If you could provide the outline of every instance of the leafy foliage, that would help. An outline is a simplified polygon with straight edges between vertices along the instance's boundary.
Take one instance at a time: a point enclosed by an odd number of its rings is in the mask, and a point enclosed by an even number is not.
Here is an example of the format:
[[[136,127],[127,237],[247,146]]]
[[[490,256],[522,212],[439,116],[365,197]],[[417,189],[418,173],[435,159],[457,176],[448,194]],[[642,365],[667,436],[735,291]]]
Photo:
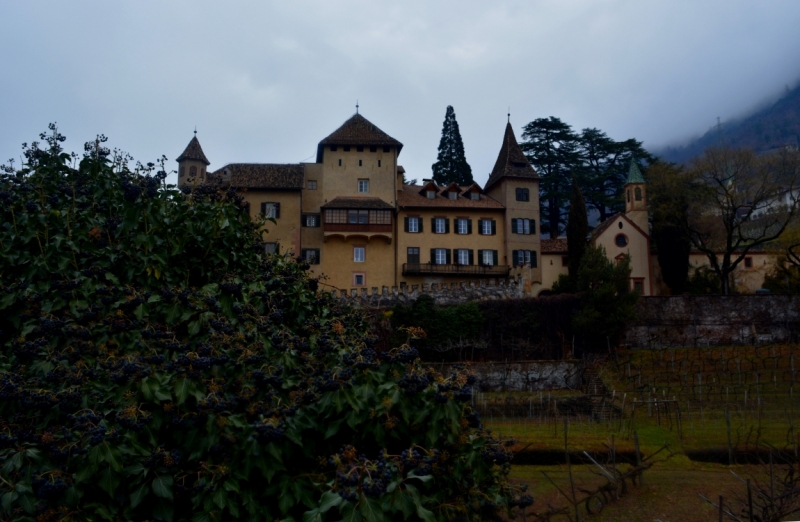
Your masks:
[[[583,338],[583,344],[590,351],[604,351],[609,343],[614,345],[618,343],[626,324],[634,318],[634,306],[639,296],[637,292],[631,292],[629,287],[630,275],[630,256],[625,256],[621,263],[614,263],[607,258],[605,249],[601,246],[588,245],[578,271],[578,276],[574,287],[581,297],[580,309],[574,316],[572,323],[574,331]]]
[[[440,141],[437,160],[432,166],[433,173],[432,178],[439,185],[447,185],[454,182],[462,187],[474,183],[470,165],[466,161],[463,143],[453,107],[449,105],[447,108]]]
[[[659,263],[663,280],[670,289],[673,295],[679,295],[685,291],[688,278],[691,242],[684,232],[687,227],[689,198],[683,182],[684,172],[681,167],[663,162],[656,162],[648,168],[647,173],[649,184],[649,203],[652,219],[652,237],[657,248]]]
[[[424,353],[425,349],[433,347],[439,347],[465,339],[473,339],[479,337],[482,321],[481,311],[475,303],[442,307],[435,305],[434,298],[424,293],[409,306],[398,305],[393,308],[391,320],[396,332],[394,339],[395,343],[402,341],[404,334],[400,329],[404,327],[412,326],[421,327],[426,333],[426,338],[418,340],[416,344]]]
[[[0,182],[1,210],[0,314],[3,318],[0,357],[0,504],[3,521],[96,520],[351,520],[380,521],[399,518],[484,520],[533,499],[520,495],[506,482],[510,456],[502,444],[480,428],[480,420],[468,406],[472,377],[458,373],[442,376],[417,364],[417,351],[408,344],[378,354],[364,315],[317,291],[317,281],[308,277],[305,266],[286,257],[262,254],[261,223],[252,223],[236,193],[205,185],[183,194],[164,184],[165,172],[150,165],[129,169],[125,156],[109,152],[98,138],[80,161],[61,150],[62,137],[53,126],[44,151],[36,143],[26,148],[26,164],[18,172],[7,166]]]

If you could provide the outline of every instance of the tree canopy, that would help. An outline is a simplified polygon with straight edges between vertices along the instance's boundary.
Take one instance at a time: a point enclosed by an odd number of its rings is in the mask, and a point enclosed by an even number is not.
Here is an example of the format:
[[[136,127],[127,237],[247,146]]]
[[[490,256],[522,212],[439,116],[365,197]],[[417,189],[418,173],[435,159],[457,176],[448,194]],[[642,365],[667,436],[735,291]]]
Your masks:
[[[578,276],[580,264],[586,250],[587,244],[587,237],[589,233],[589,229],[586,208],[583,196],[577,182],[577,179],[573,178],[572,185],[572,191],[569,210],[569,217],[567,225],[567,234],[569,269],[569,275],[571,279],[575,280]]]
[[[541,177],[540,189],[542,229],[548,231],[551,238],[557,237],[563,232],[568,212],[572,176],[576,177],[587,206],[597,212],[601,221],[624,208],[622,193],[631,159],[644,164],[652,162],[653,158],[642,146],[641,142],[634,139],[615,141],[597,128],[586,128],[579,134],[573,131],[572,126],[553,116],[535,120],[524,127],[520,146]]]
[[[448,105],[442,129],[442,134],[439,145],[437,161],[432,166],[433,175],[432,179],[439,185],[447,185],[454,182],[462,186],[473,184],[473,178],[471,168],[465,157],[464,147],[453,107]]]
[[[0,420],[0,514],[8,521],[150,520],[208,522],[214,520],[390,520],[414,517],[424,520],[484,520],[533,501],[507,482],[510,456],[502,444],[484,431],[469,403],[473,378],[458,371],[444,376],[419,364],[414,342],[425,333],[409,327],[406,342],[397,348],[378,350],[365,315],[320,290],[301,261],[263,251],[262,221],[253,223],[240,196],[224,187],[205,185],[180,192],[165,184],[166,170],[153,164],[130,167],[127,157],[104,148],[102,138],[88,144],[83,158],[62,151],[63,138],[53,126],[43,149],[36,143],[26,148],[22,168],[6,166],[0,180]]]

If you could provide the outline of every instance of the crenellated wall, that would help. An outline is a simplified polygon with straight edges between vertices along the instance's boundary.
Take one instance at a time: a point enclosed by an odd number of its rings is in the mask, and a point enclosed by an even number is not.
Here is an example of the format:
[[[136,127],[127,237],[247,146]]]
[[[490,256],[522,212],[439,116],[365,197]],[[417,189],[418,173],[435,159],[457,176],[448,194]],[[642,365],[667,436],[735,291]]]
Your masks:
[[[336,297],[347,300],[357,306],[363,306],[383,308],[389,308],[398,304],[409,305],[423,294],[430,295],[438,305],[453,305],[476,301],[520,298],[525,297],[524,285],[512,279],[496,281],[495,278],[478,282],[441,284],[410,285],[388,287],[384,285],[379,293],[378,287],[372,287],[370,292],[367,288],[344,290],[331,290],[332,294]]]

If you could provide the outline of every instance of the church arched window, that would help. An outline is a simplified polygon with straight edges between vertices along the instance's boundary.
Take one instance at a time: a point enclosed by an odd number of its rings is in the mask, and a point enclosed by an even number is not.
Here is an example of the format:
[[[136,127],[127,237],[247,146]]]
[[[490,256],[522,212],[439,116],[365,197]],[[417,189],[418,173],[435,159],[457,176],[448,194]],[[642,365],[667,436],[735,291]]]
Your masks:
[[[641,187],[636,187],[634,192],[636,201],[640,201],[643,199],[643,195]]]

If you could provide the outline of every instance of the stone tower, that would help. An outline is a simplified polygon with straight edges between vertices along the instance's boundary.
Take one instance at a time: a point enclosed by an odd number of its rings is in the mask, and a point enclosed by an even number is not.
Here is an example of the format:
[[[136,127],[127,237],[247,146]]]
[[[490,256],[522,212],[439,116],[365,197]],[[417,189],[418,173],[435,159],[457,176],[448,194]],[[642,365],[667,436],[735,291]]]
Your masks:
[[[179,166],[178,171],[178,186],[195,185],[205,182],[207,175],[206,168],[210,163],[207,159],[197,138],[196,134],[189,143],[184,151],[176,160]]]
[[[628,178],[625,185],[625,213],[628,218],[646,233],[649,234],[648,216],[646,190],[646,183],[636,162],[632,159],[630,165]]]

